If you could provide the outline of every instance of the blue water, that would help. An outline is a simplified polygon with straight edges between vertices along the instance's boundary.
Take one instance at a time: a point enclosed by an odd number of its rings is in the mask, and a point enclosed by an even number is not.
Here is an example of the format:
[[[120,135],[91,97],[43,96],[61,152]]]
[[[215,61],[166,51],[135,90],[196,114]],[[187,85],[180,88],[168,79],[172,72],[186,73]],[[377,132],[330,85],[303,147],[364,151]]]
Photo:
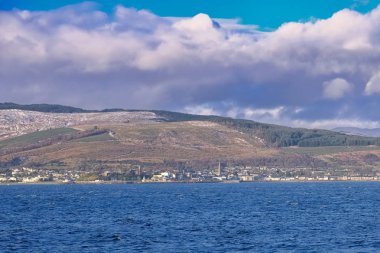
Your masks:
[[[24,185],[0,186],[0,252],[247,252],[380,252],[380,183],[257,183],[235,184],[168,184],[122,185]]]

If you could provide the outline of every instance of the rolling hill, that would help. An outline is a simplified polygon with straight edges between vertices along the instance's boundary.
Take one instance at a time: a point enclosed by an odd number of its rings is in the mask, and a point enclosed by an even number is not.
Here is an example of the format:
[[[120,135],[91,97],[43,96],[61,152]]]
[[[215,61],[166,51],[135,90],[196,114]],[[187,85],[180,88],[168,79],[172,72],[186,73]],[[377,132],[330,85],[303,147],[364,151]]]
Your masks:
[[[170,166],[174,163],[186,163],[195,166],[205,166],[220,161],[238,164],[262,165],[280,167],[300,167],[359,166],[375,167],[380,165],[380,143],[379,138],[349,135],[327,130],[293,128],[225,117],[194,115],[174,112],[151,110],[129,110],[115,109],[99,111],[56,105],[21,105],[6,103],[0,105],[0,167],[23,166],[56,169],[65,169],[80,168],[84,170],[105,169],[114,169],[122,167],[126,164],[142,164],[154,166]]]
[[[380,145],[380,138],[355,135],[334,131],[314,129],[294,128],[270,124],[261,123],[249,120],[241,119],[233,119],[228,117],[195,115],[175,112],[156,110],[135,110],[113,109],[106,109],[101,111],[89,110],[66,106],[42,104],[25,105],[21,105],[10,103],[0,103],[0,130],[5,128],[13,123],[14,128],[19,128],[26,120],[28,125],[32,122],[40,121],[44,123],[39,127],[44,128],[66,127],[64,126],[77,125],[90,122],[94,124],[107,122],[116,123],[134,122],[137,120],[144,120],[160,122],[172,122],[203,121],[212,122],[262,138],[270,146],[282,147],[295,146],[307,147],[330,146],[355,146]],[[39,130],[31,127],[30,131],[26,128],[26,132],[30,132]],[[0,136],[4,135],[4,129]],[[12,113],[17,115],[9,115]]]

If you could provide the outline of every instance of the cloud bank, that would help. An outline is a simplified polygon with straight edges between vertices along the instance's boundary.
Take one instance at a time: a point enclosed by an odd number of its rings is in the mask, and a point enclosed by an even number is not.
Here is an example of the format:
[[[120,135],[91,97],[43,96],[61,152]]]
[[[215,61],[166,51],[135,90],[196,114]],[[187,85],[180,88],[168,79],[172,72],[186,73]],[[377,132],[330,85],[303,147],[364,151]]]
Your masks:
[[[240,25],[236,20],[214,20],[205,14],[199,14],[191,18],[177,18],[161,17],[144,10],[138,10],[117,6],[113,15],[108,15],[97,10],[95,5],[87,3],[44,12],[19,10],[0,12],[0,101],[9,101],[21,103],[57,103],[92,108],[104,108],[117,107],[143,109],[166,109],[196,113],[225,115],[294,126],[315,127],[332,127],[344,125],[370,127],[380,127],[380,116],[377,112],[380,104],[380,7],[364,15],[347,8],[338,12],[328,19],[299,23],[286,23],[273,32],[261,32],[253,26]]]

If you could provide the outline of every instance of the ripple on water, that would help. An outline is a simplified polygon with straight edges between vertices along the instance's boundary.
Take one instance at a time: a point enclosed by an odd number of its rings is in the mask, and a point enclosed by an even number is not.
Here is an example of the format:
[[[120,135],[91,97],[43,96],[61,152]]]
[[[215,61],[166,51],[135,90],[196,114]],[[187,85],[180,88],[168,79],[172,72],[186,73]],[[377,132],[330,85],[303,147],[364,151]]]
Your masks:
[[[347,252],[380,252],[380,213],[380,183],[330,183],[318,184],[308,183],[282,184],[253,183],[231,185],[217,184],[100,185],[28,186],[1,186],[0,225],[0,252],[124,252],[128,251],[155,252]]]

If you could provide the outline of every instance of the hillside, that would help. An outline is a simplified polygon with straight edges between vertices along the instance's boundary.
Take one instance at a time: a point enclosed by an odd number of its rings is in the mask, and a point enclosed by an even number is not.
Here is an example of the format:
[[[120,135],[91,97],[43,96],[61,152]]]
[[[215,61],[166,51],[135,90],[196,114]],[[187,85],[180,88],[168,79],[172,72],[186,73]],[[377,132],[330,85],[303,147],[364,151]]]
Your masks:
[[[264,140],[267,145],[273,147],[287,147],[292,146],[309,147],[332,146],[357,146],[380,145],[380,138],[350,135],[333,131],[313,129],[293,128],[270,124],[266,124],[244,119],[234,119],[226,117],[194,115],[182,113],[156,110],[138,110],[106,109],[102,111],[90,110],[85,110],[78,108],[56,105],[39,104],[33,105],[20,105],[9,103],[0,104],[0,140],[9,137],[44,129],[60,127],[66,127],[83,124],[102,124],[106,122],[117,123],[140,121],[146,120],[152,122],[175,122],[198,121],[214,122],[232,129],[256,136]]]
[[[130,122],[141,122],[158,120],[156,114],[149,112],[111,112],[103,113],[99,112],[85,113],[47,113],[41,112],[9,109],[7,110],[0,110],[0,140],[18,136],[32,132],[57,128],[64,128],[87,124],[92,124],[93,126],[105,124],[111,122],[115,124],[124,124]]]
[[[166,160],[175,160],[179,161],[194,160],[215,160],[224,159],[228,157],[232,159],[246,159],[257,156],[266,156],[276,151],[263,147],[259,139],[240,133],[237,131],[214,123],[194,122],[182,122],[178,123],[146,124],[114,125],[102,125],[109,130],[108,138],[102,135],[91,138],[80,138],[47,146],[40,149],[30,150],[18,153],[19,156],[28,157],[30,162],[43,164],[49,161],[58,160],[62,161],[66,164],[73,166],[79,162],[84,161],[88,162],[101,161],[108,164],[111,164],[116,161],[128,161],[135,160],[147,163],[151,162],[156,163],[162,163]],[[81,126],[82,130],[89,129],[92,126]]]
[[[173,112],[161,111],[153,111],[159,116],[166,119],[171,122],[191,121],[194,120],[215,122],[237,130],[245,132],[249,134],[253,134],[263,139],[268,145],[278,147],[287,147],[291,146],[310,147],[337,146],[357,146],[380,145],[380,138],[367,137],[363,136],[348,135],[343,133],[326,130],[298,128],[293,128],[270,124],[261,123],[249,120],[241,119],[234,119],[225,117],[193,115]]]
[[[0,110],[0,169],[21,166],[36,168],[67,170],[77,169],[88,171],[118,170],[138,164],[151,168],[168,168],[181,165],[201,168],[213,166],[220,160],[228,164],[285,168],[303,167],[308,168],[365,168],[376,169],[380,164],[380,150],[378,138],[348,135],[325,130],[300,129],[260,123],[252,121],[215,116],[204,116],[164,111],[112,110],[112,112],[86,111],[66,113],[53,111],[49,112],[31,111],[10,108]],[[60,107],[53,106],[48,109],[57,108],[62,111]]]

